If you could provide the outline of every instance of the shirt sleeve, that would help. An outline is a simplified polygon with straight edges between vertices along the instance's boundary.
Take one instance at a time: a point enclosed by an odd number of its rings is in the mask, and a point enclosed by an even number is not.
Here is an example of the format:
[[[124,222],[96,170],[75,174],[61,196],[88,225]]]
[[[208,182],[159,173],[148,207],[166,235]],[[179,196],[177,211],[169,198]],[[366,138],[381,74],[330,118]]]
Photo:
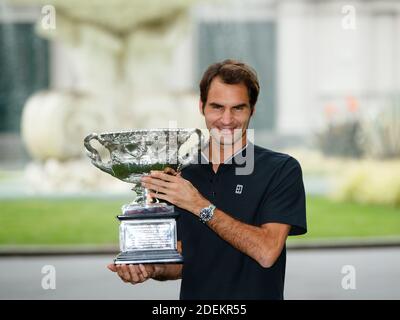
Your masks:
[[[276,172],[271,184],[266,190],[262,200],[260,208],[261,218],[261,224],[272,222],[281,223],[291,225],[291,229],[288,235],[298,235],[307,233],[306,218],[306,204],[304,187],[300,163],[295,159],[290,156]]]

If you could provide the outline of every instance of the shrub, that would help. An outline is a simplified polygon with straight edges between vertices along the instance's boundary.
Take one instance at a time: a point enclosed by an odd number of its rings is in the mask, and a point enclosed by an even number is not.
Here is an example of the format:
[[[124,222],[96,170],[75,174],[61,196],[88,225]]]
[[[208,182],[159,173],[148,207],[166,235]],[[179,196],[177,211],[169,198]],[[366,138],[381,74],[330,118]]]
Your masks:
[[[385,204],[400,207],[400,161],[384,161],[364,160],[349,165],[346,169],[344,169],[341,175],[336,177],[336,183],[332,195],[336,199],[346,201],[354,201],[359,203],[374,204]]]
[[[360,124],[358,120],[352,120],[339,123],[330,123],[327,128],[316,136],[316,141],[317,145],[322,152],[326,155],[331,156],[337,156],[354,158],[358,158],[363,155],[363,151],[359,139],[361,128]]]

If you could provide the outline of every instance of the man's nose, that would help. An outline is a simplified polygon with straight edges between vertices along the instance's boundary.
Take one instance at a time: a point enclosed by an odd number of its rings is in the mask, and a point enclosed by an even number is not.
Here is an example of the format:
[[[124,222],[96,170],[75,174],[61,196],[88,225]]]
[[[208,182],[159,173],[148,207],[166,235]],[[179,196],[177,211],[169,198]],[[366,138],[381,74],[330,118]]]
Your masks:
[[[230,110],[230,109],[227,108],[222,115],[221,121],[224,125],[228,125],[232,123],[233,119],[232,114]]]

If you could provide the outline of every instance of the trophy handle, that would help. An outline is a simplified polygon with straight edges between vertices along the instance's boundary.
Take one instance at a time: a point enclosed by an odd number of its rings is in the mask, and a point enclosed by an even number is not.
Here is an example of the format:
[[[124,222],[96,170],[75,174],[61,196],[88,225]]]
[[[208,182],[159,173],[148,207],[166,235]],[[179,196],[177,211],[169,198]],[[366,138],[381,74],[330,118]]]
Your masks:
[[[93,133],[84,138],[84,145],[86,149],[87,153],[87,154],[91,159],[92,164],[101,170],[110,174],[114,177],[114,173],[110,164],[104,163],[103,163],[99,153],[98,152],[90,143],[91,140],[97,140],[100,144],[104,145],[104,140],[99,137],[97,133]]]
[[[198,146],[198,150],[200,153],[202,149],[204,144],[204,135],[203,135],[201,130],[196,128],[195,131],[195,132],[198,136],[199,142]]]

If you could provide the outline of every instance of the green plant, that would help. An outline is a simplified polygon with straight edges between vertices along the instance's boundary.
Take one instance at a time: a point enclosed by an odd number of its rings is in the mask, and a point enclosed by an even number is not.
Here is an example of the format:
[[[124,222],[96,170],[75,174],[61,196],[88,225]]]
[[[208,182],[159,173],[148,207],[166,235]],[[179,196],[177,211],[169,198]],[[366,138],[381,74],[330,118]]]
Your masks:
[[[329,123],[325,130],[316,135],[316,143],[320,150],[326,155],[331,156],[335,156],[357,158],[361,157],[363,155],[363,151],[359,139],[361,127],[359,122],[356,118],[339,123]]]

